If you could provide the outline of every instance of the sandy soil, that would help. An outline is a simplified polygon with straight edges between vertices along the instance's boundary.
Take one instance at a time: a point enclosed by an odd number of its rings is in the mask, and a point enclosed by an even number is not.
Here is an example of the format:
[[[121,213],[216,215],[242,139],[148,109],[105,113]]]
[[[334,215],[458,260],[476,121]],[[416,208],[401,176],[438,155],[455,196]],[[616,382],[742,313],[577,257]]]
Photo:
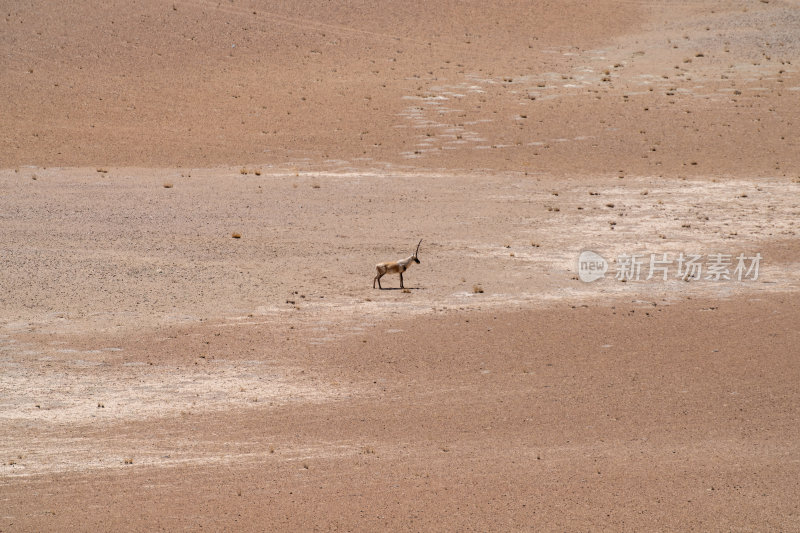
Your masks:
[[[800,530],[799,380],[800,198],[800,3],[793,1],[462,2],[333,4],[146,0],[78,5],[40,1],[0,9],[0,265],[0,531],[201,529],[221,530]],[[375,262],[408,257],[421,237],[420,263],[405,273],[406,292],[390,274],[382,291],[371,288]],[[588,249],[609,260],[605,280],[581,282],[577,256]],[[686,281],[677,271],[679,255],[700,254],[706,260],[701,278]],[[625,255],[643,257],[641,279],[616,279]],[[761,258],[758,274],[735,279],[737,255]],[[730,256],[729,280],[708,279],[714,254]],[[650,258],[669,257],[669,276],[647,278]]]

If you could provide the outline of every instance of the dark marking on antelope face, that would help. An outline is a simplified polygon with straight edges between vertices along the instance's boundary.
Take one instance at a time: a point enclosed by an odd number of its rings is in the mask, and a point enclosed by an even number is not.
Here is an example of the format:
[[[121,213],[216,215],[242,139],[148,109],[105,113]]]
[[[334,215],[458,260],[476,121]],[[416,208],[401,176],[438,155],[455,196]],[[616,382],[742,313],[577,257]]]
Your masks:
[[[416,264],[420,264],[419,258],[418,260],[415,256],[414,260]]]

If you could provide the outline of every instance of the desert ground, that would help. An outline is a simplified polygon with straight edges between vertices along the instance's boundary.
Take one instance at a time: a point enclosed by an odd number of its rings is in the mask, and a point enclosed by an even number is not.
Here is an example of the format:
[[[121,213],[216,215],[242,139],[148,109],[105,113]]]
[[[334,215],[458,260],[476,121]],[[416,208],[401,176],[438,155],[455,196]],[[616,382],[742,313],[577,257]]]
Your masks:
[[[0,531],[383,531],[800,531],[800,2],[793,0],[406,2],[121,1],[76,3],[32,0],[0,6]],[[418,260],[403,276],[388,273],[374,290],[375,263],[409,257],[421,238]],[[605,277],[586,283],[578,256],[589,250],[607,260]],[[682,275],[683,259],[702,256],[703,273]],[[632,255],[641,259],[641,271],[624,270]]]

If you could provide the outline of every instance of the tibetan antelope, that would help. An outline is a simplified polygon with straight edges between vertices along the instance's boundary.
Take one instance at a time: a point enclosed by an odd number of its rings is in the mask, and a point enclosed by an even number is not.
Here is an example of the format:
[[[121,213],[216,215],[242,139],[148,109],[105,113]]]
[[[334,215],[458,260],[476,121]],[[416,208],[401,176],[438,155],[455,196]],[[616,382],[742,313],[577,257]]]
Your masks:
[[[383,262],[376,265],[377,273],[373,281],[373,289],[375,288],[375,284],[377,281],[378,288],[382,290],[380,280],[382,276],[388,273],[399,273],[400,281],[400,288],[404,289],[403,280],[403,273],[411,266],[412,262],[419,264],[418,253],[422,238],[419,242],[415,252],[412,256],[401,260],[390,262]]]

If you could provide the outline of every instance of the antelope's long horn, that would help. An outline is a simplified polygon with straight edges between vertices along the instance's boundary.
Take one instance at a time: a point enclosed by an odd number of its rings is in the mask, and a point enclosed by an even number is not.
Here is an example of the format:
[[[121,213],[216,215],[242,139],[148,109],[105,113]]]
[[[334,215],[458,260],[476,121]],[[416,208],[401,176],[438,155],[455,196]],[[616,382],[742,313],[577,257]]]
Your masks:
[[[414,257],[417,257],[418,255],[418,251],[422,241],[422,239],[420,239],[420,240],[417,247],[415,252]]]

